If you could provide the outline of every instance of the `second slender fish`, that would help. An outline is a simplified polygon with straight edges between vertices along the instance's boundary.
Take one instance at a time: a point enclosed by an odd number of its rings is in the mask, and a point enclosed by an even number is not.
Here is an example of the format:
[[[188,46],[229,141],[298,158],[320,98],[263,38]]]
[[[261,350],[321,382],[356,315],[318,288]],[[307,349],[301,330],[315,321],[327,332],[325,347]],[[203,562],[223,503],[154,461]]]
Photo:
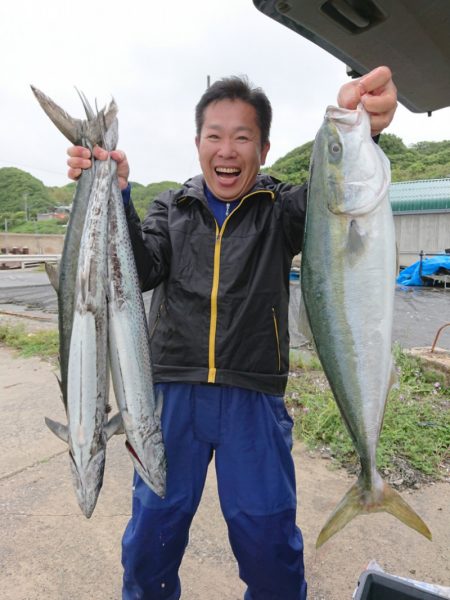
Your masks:
[[[162,409],[162,398],[155,399],[153,383],[149,336],[144,307],[121,194],[116,180],[114,178],[111,192],[109,223],[108,279],[109,347],[112,377],[116,399],[122,416],[124,429],[127,439],[126,445],[137,472],[149,487],[159,496],[164,496],[166,487],[166,460],[160,424],[160,416]]]

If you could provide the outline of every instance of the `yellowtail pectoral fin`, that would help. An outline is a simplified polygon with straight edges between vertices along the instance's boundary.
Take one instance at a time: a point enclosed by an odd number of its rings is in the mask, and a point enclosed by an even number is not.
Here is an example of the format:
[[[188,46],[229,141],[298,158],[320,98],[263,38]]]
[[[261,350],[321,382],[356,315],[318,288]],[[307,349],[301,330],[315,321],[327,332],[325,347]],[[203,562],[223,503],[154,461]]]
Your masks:
[[[361,228],[357,220],[353,218],[350,222],[349,226],[347,242],[348,257],[351,263],[364,252],[367,241],[367,232]]]
[[[340,530],[355,517],[361,514],[366,514],[374,512],[388,512],[396,517],[408,526],[414,529],[426,537],[431,540],[431,533],[424,521],[419,516],[400,495],[386,483],[384,481],[381,493],[378,493],[376,500],[373,500],[371,492],[363,489],[360,478],[358,481],[351,487],[337,506],[329,518],[319,534],[316,544],[317,549],[331,537]]]

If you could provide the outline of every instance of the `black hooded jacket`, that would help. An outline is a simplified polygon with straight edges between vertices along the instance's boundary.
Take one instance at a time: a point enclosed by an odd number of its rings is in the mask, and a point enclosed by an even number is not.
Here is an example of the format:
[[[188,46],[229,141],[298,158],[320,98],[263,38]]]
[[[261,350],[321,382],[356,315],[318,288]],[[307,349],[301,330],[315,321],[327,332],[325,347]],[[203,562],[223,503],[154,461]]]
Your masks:
[[[149,326],[155,382],[180,382],[220,384],[247,388],[275,395],[283,395],[287,381],[289,362],[289,332],[288,327],[289,277],[292,260],[302,247],[306,206],[306,186],[292,186],[265,175],[259,175],[254,187],[239,203],[220,228],[208,206],[204,192],[202,175],[188,180],[181,189],[166,191],[154,200],[142,225],[131,202],[127,209],[128,222],[142,291],[154,289],[149,317]]]

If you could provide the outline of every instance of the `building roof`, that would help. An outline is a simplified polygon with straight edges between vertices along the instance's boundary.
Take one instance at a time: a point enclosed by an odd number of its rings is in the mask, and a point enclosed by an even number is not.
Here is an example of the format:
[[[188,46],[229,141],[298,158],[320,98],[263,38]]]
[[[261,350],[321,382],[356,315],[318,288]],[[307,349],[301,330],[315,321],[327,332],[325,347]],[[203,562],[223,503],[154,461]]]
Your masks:
[[[392,207],[394,214],[405,213],[444,212],[450,212],[450,178],[410,181],[392,183],[390,186],[389,194]]]

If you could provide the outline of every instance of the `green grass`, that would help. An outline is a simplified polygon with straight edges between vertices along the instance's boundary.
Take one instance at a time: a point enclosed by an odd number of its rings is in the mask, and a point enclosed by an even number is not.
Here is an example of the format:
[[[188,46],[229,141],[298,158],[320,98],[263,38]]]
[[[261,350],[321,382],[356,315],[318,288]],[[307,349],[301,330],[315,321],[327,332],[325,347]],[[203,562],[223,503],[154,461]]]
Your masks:
[[[290,369],[295,371],[299,369],[307,371],[311,371],[315,370],[318,371],[322,370],[321,364],[316,354],[310,351],[304,351],[297,349],[291,349],[289,358],[290,364]]]
[[[65,224],[59,220],[54,219],[43,221],[25,221],[16,225],[12,225],[7,229],[12,233],[50,234],[65,235],[66,231]]]
[[[24,357],[37,356],[48,358],[56,358],[58,354],[59,337],[57,330],[39,330],[35,332],[27,332],[24,326],[18,326],[6,324],[0,324],[0,341],[9,346],[14,348],[19,351],[20,355]]]
[[[378,447],[377,464],[380,469],[389,469],[396,460],[400,459],[417,471],[433,478],[438,478],[446,474],[450,461],[450,391],[445,384],[445,376],[441,373],[425,369],[419,359],[409,356],[398,347],[393,350],[399,377],[398,386],[392,390],[386,408],[383,427]],[[286,397],[288,404],[293,408],[296,415],[295,424],[295,434],[311,448],[325,448],[340,465],[356,465],[358,461],[349,435],[344,425],[330,389],[322,372],[307,370],[299,375],[290,377]]]

